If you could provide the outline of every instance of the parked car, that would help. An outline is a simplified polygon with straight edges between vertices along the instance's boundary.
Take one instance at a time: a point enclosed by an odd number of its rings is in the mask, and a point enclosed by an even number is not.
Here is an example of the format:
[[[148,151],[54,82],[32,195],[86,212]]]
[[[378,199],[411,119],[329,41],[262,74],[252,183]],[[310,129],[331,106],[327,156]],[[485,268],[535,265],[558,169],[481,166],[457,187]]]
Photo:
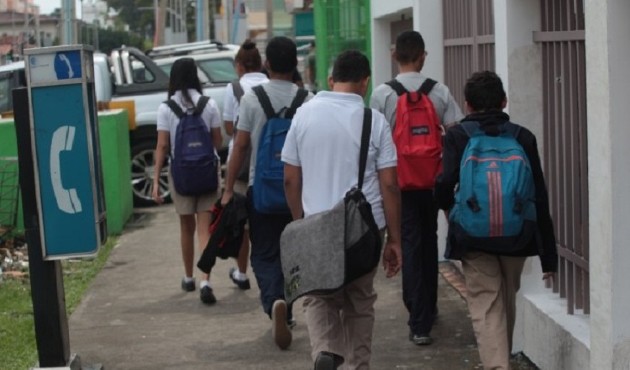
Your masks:
[[[156,128],[157,110],[161,102],[166,101],[169,76],[167,72],[176,58],[187,54],[162,58],[159,65],[143,52],[133,47],[124,47],[114,50],[109,56],[101,53],[94,53],[95,92],[99,106],[117,107],[121,106],[132,107],[135,114],[130,116],[130,137],[132,185],[135,206],[147,206],[155,204],[151,197],[152,192],[155,151],[157,136]],[[203,65],[208,67],[208,79],[204,80],[203,93],[215,99],[220,109],[222,108],[225,85],[237,76],[233,69],[233,56],[237,51],[215,54],[220,62],[214,63],[215,58],[205,57]],[[12,111],[12,102],[11,89],[27,85],[24,73],[24,61],[0,66],[0,112]],[[168,195],[168,165],[165,165],[161,175],[160,186],[163,193]],[[224,145],[219,152],[226,153],[228,140],[224,137]],[[218,66],[215,71],[211,66]],[[214,78],[221,75],[224,78]]]

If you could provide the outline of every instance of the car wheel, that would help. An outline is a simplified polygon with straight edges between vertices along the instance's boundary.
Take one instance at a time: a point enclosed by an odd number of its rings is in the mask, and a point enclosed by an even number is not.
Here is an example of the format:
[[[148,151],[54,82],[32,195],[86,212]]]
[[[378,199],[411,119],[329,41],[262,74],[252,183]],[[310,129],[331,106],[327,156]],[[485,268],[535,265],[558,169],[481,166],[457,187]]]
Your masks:
[[[155,161],[155,142],[149,141],[142,141],[132,146],[131,171],[131,178],[134,202],[134,206],[144,207],[157,205],[152,198],[153,184]],[[169,166],[167,160],[160,174],[160,179],[159,183],[160,189],[160,193],[163,194],[165,201],[170,202],[170,193],[168,185],[168,170]]]

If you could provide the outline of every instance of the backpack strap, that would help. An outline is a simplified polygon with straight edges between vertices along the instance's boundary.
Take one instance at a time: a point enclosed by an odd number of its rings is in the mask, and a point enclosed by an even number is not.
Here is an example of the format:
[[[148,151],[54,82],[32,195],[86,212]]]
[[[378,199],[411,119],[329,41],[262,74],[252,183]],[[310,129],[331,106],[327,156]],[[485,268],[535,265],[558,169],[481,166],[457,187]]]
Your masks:
[[[235,79],[232,83],[232,87],[233,93],[236,99],[239,103],[240,104],[241,99],[244,94],[244,91],[239,79]]]
[[[520,133],[522,127],[513,123],[509,121],[508,121],[503,124],[503,128],[504,132],[506,132],[510,134],[516,139],[517,139]]]
[[[267,118],[270,119],[276,116],[276,114],[273,109],[272,105],[267,94],[262,86],[258,84],[258,86],[253,87],[252,91],[255,93]]]
[[[400,96],[408,92],[404,87],[398,80],[394,79],[393,79],[389,81],[385,83],[385,84],[389,86],[395,91],[398,96]]]
[[[368,108],[364,108],[363,124],[362,131],[360,152],[359,161],[359,168],[358,189],[361,189],[363,184],[367,161],[367,157],[372,126],[372,109]]]
[[[199,99],[197,103],[197,105],[193,113],[195,115],[201,115],[203,111],[208,103],[210,99],[208,96],[206,96],[202,95]]]
[[[296,95],[293,100],[291,105],[287,111],[285,113],[284,117],[290,119],[292,119],[298,108],[303,104],[305,100],[308,95],[308,91],[300,88],[297,92]]]
[[[163,101],[180,120],[184,115],[185,114],[179,105],[174,101],[170,99]]]
[[[438,82],[432,79],[428,78],[422,83],[422,84],[419,89],[418,92],[422,93],[428,96],[430,92],[437,83]]]

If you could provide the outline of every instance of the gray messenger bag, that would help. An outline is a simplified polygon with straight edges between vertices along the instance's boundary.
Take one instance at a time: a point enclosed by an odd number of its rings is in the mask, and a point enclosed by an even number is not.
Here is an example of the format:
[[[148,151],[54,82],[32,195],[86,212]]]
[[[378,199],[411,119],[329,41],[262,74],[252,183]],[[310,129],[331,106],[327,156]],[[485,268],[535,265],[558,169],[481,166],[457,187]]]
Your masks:
[[[371,271],[377,266],[380,259],[382,244],[381,234],[375,222],[370,204],[366,199],[361,189],[363,184],[368,149],[371,132],[372,110],[366,108],[364,114],[359,162],[359,177],[358,186],[347,192],[344,198],[331,209],[290,223],[282,233],[280,243],[281,260],[285,284],[285,299],[289,304],[305,294],[329,294]]]

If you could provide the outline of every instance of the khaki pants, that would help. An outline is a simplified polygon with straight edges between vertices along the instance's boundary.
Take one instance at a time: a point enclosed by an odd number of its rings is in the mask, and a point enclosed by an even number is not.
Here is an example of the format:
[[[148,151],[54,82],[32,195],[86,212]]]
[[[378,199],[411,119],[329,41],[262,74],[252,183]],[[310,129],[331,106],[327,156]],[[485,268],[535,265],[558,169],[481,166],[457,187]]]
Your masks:
[[[500,256],[479,252],[468,252],[462,260],[463,271],[466,281],[467,293],[467,301],[478,346],[480,357],[485,370],[510,370],[509,362],[512,345],[512,340],[515,318],[515,304],[516,294],[520,287],[520,279],[526,257],[516,257]]]
[[[312,350],[312,357],[314,361],[320,351],[326,351],[335,353],[344,357],[344,370],[365,370],[369,369],[374,318],[374,305],[377,295],[373,287],[373,283],[377,268],[370,273],[365,275],[331,295],[307,296],[304,302],[306,319]]]

